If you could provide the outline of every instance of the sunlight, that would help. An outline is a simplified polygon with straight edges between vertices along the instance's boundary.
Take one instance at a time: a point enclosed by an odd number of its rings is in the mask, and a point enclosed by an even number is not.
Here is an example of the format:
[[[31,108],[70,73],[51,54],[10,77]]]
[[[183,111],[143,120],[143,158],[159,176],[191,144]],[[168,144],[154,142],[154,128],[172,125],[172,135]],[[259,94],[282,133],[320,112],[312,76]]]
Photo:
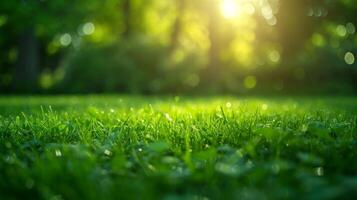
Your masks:
[[[224,17],[230,19],[239,16],[240,12],[240,8],[238,4],[235,0],[223,0],[221,3],[221,12]]]

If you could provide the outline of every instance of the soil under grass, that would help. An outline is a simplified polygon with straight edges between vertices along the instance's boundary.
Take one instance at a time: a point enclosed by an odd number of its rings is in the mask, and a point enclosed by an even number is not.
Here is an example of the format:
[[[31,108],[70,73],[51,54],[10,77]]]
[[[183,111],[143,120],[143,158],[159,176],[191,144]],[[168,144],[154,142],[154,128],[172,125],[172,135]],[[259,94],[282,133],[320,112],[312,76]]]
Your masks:
[[[244,98],[222,97],[196,98],[168,97],[93,96],[51,96],[47,97],[0,97],[0,199],[178,199],[350,199],[357,198],[357,97],[304,98]]]

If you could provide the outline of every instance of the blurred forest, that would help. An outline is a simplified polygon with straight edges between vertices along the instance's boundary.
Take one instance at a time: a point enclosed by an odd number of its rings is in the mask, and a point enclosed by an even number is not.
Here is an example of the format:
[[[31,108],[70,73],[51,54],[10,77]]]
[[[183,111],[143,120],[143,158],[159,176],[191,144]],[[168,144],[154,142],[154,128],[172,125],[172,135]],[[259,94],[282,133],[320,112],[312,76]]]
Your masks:
[[[304,94],[357,94],[357,64],[354,59],[357,54],[356,26],[357,22],[357,3],[353,0],[75,0],[71,1],[57,0],[1,0],[0,5],[0,93],[6,94],[21,93],[115,93],[138,94]]]

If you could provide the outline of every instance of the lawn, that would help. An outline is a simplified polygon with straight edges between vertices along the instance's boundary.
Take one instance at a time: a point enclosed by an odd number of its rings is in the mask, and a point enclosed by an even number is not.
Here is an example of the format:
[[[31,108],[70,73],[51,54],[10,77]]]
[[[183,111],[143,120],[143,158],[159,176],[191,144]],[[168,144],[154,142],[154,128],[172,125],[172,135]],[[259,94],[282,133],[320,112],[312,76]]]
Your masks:
[[[106,96],[50,96],[46,97],[0,97],[0,199],[172,199],[352,199],[357,196],[357,97],[272,97],[268,98],[256,97],[160,97]]]

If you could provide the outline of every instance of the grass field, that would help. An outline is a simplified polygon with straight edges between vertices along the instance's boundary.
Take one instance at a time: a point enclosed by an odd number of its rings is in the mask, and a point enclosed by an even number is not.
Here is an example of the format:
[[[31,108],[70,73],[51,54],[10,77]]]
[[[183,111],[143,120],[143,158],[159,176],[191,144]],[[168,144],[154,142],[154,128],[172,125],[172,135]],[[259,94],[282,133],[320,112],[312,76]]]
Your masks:
[[[54,97],[0,97],[0,199],[175,199],[350,199],[357,198],[357,98],[352,97],[310,98],[305,97],[291,98],[286,97],[258,98],[211,97],[204,98],[107,96],[83,96],[79,97],[58,96]]]

